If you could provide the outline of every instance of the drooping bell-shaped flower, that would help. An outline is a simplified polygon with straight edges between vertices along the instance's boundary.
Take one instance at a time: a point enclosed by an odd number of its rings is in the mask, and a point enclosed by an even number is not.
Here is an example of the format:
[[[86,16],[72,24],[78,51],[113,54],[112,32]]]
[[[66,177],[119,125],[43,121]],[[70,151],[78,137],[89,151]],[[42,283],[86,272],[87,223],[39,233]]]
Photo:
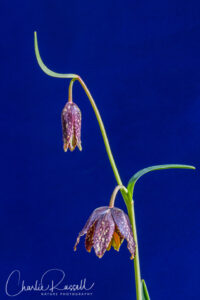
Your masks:
[[[84,227],[79,234],[74,248],[75,251],[81,236],[86,235],[85,242],[85,248],[89,253],[93,247],[96,254],[100,259],[103,256],[106,250],[110,250],[111,246],[118,251],[124,239],[128,240],[127,241],[127,246],[131,254],[131,259],[133,259],[135,255],[135,243],[133,235],[131,226],[128,215],[122,210],[116,207],[104,206],[105,207],[100,207],[94,210]]]
[[[73,102],[67,102],[67,103],[62,111],[61,118],[62,122],[63,140],[64,145],[63,146],[65,153],[69,147],[70,151],[73,151],[77,145],[80,151],[82,150],[81,141],[81,112],[77,105]]]

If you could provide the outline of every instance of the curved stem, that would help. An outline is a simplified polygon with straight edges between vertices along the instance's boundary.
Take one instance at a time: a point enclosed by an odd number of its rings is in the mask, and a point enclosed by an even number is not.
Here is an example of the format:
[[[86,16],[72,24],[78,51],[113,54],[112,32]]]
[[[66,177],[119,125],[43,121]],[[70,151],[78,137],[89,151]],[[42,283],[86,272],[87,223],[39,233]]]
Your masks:
[[[37,60],[38,63],[42,70],[48,75],[52,77],[59,78],[78,78],[78,75],[74,74],[65,74],[57,73],[53,71],[52,71],[44,65],[44,64],[41,58],[39,51],[37,37],[37,33],[35,30],[34,35],[34,42],[35,52]]]
[[[73,84],[76,79],[77,81],[77,78],[73,78],[70,82],[68,90],[68,101],[71,102],[73,101],[72,92]]]
[[[111,209],[114,205],[116,196],[119,190],[122,189],[126,192],[124,193],[128,193],[128,190],[122,185],[117,185],[114,190],[111,196],[110,203],[109,202],[109,206]]]
[[[115,163],[107,136],[103,122],[98,109],[92,96],[86,85],[80,77],[79,76],[77,80],[79,81],[85,92],[88,97],[89,100],[95,113],[103,138],[105,146],[110,162],[112,168],[117,182],[120,185],[122,185],[122,182],[117,168]]]

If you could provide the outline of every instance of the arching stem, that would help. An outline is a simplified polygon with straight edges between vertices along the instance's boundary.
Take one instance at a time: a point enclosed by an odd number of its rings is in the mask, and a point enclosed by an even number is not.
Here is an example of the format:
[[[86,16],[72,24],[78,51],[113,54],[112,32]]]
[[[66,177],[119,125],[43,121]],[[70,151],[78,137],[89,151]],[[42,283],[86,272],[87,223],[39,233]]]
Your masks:
[[[110,208],[114,207],[115,199],[119,190],[121,189],[125,191],[125,193],[128,193],[128,190],[122,185],[117,185],[114,190],[111,197],[109,205]]]
[[[92,96],[86,85],[80,77],[79,76],[78,80],[83,88],[89,100],[94,111],[99,125],[104,142],[105,146],[110,162],[112,168],[117,182],[120,185],[122,185],[122,182],[113,156],[112,153],[110,146],[105,129],[103,122],[98,109]]]
[[[68,90],[68,101],[71,102],[73,101],[72,91],[73,87],[73,83],[74,83],[76,79],[77,81],[77,78],[73,78],[70,82]]]
[[[34,43],[35,53],[37,60],[38,63],[40,67],[44,72],[45,73],[50,76],[52,77],[59,78],[78,78],[78,75],[74,74],[64,74],[55,72],[46,67],[46,66],[43,62],[40,55],[38,45],[37,36],[37,32],[34,32]]]

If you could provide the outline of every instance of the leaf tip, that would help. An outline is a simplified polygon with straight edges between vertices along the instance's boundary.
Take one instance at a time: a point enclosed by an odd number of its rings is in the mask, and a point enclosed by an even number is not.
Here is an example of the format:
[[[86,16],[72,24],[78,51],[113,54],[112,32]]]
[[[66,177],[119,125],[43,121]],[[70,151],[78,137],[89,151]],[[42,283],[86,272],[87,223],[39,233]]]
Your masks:
[[[190,168],[188,169],[196,170],[196,167],[191,165],[192,166],[187,166]]]
[[[34,31],[34,39],[37,39],[37,31]]]

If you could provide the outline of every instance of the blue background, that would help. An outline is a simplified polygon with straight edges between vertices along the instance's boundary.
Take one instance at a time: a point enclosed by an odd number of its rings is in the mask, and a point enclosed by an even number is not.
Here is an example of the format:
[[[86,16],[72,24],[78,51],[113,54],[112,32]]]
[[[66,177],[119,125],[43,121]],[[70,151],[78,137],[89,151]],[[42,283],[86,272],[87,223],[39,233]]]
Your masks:
[[[84,92],[77,82],[74,86],[74,99],[82,111],[82,141],[83,151],[63,152],[60,114],[67,100],[68,80],[56,79],[46,76],[38,66],[34,55],[33,40],[33,31],[37,30],[41,55],[45,63],[52,69],[58,72],[79,74],[86,83],[95,99],[103,118],[117,166],[125,185],[136,171],[151,165],[169,163],[193,164],[197,167],[197,171],[183,170],[171,170],[155,172],[144,176],[138,183],[135,190],[135,205],[139,242],[142,276],[146,281],[151,299],[197,299],[199,291],[199,213],[200,109],[200,14],[198,1],[50,1],[1,1],[1,42],[1,107],[0,114],[1,140],[0,243],[0,299],[8,299],[3,288],[11,270],[19,269],[27,285],[35,282],[47,269],[62,268],[66,274],[66,282],[79,282],[81,278],[87,277],[88,284],[95,281],[92,299],[135,299],[134,276],[133,267],[125,242],[119,252],[109,251],[100,261],[92,251],[89,255],[84,249],[84,238],[75,253],[73,248],[76,238],[93,209],[107,204],[116,184],[93,111]],[[37,299],[41,297],[37,292],[21,294],[18,299]],[[115,204],[125,210],[122,198],[119,194]]]

